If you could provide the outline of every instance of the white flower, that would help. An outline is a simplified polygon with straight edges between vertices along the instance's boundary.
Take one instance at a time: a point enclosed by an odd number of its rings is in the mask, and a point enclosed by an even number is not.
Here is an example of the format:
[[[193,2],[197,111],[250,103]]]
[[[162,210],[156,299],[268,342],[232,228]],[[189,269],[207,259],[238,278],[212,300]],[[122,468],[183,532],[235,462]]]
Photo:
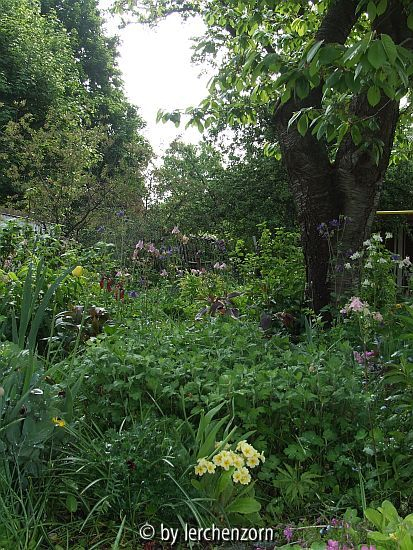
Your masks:
[[[352,268],[350,263],[345,263],[344,266],[345,269],[348,270]]]
[[[350,257],[351,260],[355,260],[360,258],[361,257],[361,253],[357,251],[358,252],[353,253]]]
[[[378,263],[382,264],[386,264],[387,262],[387,260],[386,259],[381,257],[381,258],[378,259]]]
[[[377,242],[383,242],[383,241],[382,237],[378,234],[374,234],[371,238],[373,238],[371,239]]]
[[[369,247],[371,245],[371,241],[369,240],[367,240],[363,242],[363,246]]]
[[[401,268],[405,267],[409,267],[413,264],[412,263],[409,256],[408,255],[405,259],[400,261],[399,263],[399,267]]]
[[[386,232],[385,237],[385,239],[392,239],[393,237],[392,233],[388,232]]]
[[[370,261],[366,263],[365,266],[366,269],[372,269],[373,266],[372,265]]]
[[[366,279],[362,282],[362,286],[364,287],[371,286],[371,282],[367,279]]]

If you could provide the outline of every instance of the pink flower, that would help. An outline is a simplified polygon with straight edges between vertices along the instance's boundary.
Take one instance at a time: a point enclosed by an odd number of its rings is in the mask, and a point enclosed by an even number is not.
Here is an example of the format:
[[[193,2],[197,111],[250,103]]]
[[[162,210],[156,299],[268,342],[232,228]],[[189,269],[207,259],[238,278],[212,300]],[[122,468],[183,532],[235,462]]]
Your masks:
[[[199,275],[200,272],[196,269],[191,269],[191,274],[195,275]]]
[[[173,228],[171,233],[174,235],[176,235],[180,234],[180,230],[179,230],[178,226],[174,226],[174,228]]]
[[[220,269],[220,264],[221,263],[217,262],[213,265],[213,268],[217,270]]]
[[[383,317],[380,312],[375,312],[373,315],[373,319],[381,323],[382,321],[383,323]]]
[[[362,545],[361,550],[376,550],[376,547],[373,545],[368,545],[370,546],[364,545]]]
[[[149,243],[147,249],[149,253],[155,253],[156,249],[156,248],[153,243]]]
[[[339,542],[331,539],[329,539],[327,543],[327,550],[339,550]]]
[[[168,276],[168,272],[164,269],[160,272],[160,276],[162,277],[166,277]]]
[[[376,351],[367,351],[362,354],[356,351],[353,351],[353,355],[356,362],[362,365],[364,365],[366,361],[368,362],[373,359],[376,355]]]
[[[349,311],[350,310],[356,311],[362,311],[366,304],[365,304],[357,297],[352,297],[348,306]]]
[[[283,531],[283,533],[288,543],[292,540],[293,535],[293,531],[290,527],[286,527]]]

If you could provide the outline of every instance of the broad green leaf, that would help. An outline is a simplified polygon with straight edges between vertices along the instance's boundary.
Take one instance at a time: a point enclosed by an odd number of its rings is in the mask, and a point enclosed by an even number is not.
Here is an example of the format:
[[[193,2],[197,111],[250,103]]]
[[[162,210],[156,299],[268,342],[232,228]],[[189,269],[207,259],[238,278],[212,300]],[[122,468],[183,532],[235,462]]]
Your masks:
[[[368,101],[371,106],[374,107],[380,102],[381,96],[380,89],[376,86],[371,86],[368,91],[367,96]]]
[[[367,56],[370,63],[376,70],[383,66],[387,59],[386,53],[380,40],[374,40],[368,50]]]
[[[296,90],[297,94],[300,99],[303,99],[308,96],[310,88],[309,85],[308,81],[304,78],[299,78],[296,83]]]
[[[410,30],[413,30],[413,13],[412,13],[408,16],[407,21],[407,25]]]
[[[378,529],[382,529],[383,519],[382,514],[378,511],[374,509],[370,508],[369,508],[365,510],[365,515],[368,520]]]
[[[76,498],[74,495],[68,494],[66,498],[65,504],[68,511],[72,513],[74,513],[76,512],[78,507],[78,503]]]
[[[357,128],[359,127],[355,125],[351,127],[351,136],[353,141],[356,146],[360,144],[362,140],[362,136],[359,128]]]
[[[333,46],[329,45],[326,46],[320,49],[318,58],[321,65],[326,65],[331,63],[335,60],[339,58],[341,54],[340,51]]]
[[[305,135],[308,129],[308,116],[305,114],[303,114],[300,118],[297,125],[298,132],[303,136]]]
[[[387,0],[380,0],[377,5],[376,10],[378,16],[382,15],[386,11],[388,3]]]
[[[231,513],[250,514],[258,512],[261,508],[260,504],[255,498],[249,497],[243,497],[238,499],[229,506],[227,507],[226,512]]]
[[[375,3],[372,0],[368,2],[367,9],[367,13],[370,20],[372,21],[376,18],[377,14],[377,11]]]

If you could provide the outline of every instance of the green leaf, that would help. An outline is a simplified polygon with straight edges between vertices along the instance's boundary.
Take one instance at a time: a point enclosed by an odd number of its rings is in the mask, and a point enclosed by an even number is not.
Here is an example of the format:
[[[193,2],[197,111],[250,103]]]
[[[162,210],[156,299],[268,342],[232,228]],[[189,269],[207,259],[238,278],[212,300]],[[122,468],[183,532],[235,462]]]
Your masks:
[[[376,18],[377,14],[377,11],[375,3],[372,0],[368,2],[367,9],[367,13],[370,20],[372,21]]]
[[[407,21],[407,25],[410,30],[413,30],[413,13],[412,13],[408,16]]]
[[[303,99],[308,96],[310,88],[307,79],[303,78],[299,78],[296,83],[296,90],[297,94],[300,99]]]
[[[386,54],[388,59],[392,64],[396,62],[397,56],[397,48],[393,40],[389,35],[385,34],[381,35],[381,41]]]
[[[380,89],[376,86],[374,85],[369,88],[367,93],[367,97],[369,104],[373,107],[374,107],[380,102],[381,96]]]
[[[367,56],[370,63],[375,69],[378,69],[384,65],[387,60],[386,53],[380,40],[374,40],[368,50]]]
[[[65,504],[67,509],[70,513],[74,513],[76,512],[78,507],[78,503],[76,498],[74,495],[68,494],[66,498]]]
[[[362,136],[359,128],[357,127],[359,126],[352,126],[351,129],[351,136],[354,143],[357,147],[361,142],[362,140]]]
[[[319,63],[322,65],[326,65],[331,63],[335,60],[339,58],[341,54],[339,50],[338,50],[333,46],[328,45],[322,48],[319,53]]]
[[[249,497],[243,497],[238,499],[229,506],[227,507],[226,511],[229,513],[251,514],[256,513],[261,509],[261,505],[255,498]]]
[[[378,16],[382,15],[386,11],[388,3],[387,0],[380,0],[377,5],[376,10]]]
[[[308,52],[306,57],[307,63],[310,63],[320,48],[323,43],[323,40],[321,40],[312,45],[312,46]]]
[[[383,518],[380,512],[376,510],[371,508],[367,508],[365,511],[365,515],[368,520],[378,529],[382,529]]]
[[[297,125],[298,132],[299,132],[301,136],[304,136],[306,133],[308,129],[308,116],[305,114],[303,114],[300,118]]]

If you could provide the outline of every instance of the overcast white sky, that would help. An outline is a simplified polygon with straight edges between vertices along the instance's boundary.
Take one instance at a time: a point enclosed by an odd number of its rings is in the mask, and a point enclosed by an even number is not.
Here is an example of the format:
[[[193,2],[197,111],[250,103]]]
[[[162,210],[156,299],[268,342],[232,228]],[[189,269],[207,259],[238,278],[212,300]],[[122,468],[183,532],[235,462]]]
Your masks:
[[[126,93],[130,101],[139,107],[141,115],[147,123],[145,133],[156,152],[162,152],[177,135],[182,134],[185,141],[198,142],[201,135],[197,130],[192,128],[185,130],[183,125],[177,128],[171,123],[156,123],[156,116],[159,109],[171,110],[198,104],[207,94],[206,85],[210,77],[204,76],[197,78],[202,68],[191,65],[191,36],[203,34],[203,21],[193,20],[183,23],[178,16],[171,16],[155,29],[150,29],[141,25],[132,24],[123,29],[117,29],[117,23],[108,14],[103,12],[107,20],[107,33],[117,34],[121,40],[119,65],[123,75]],[[109,5],[111,0],[100,0],[99,5],[103,9]]]

